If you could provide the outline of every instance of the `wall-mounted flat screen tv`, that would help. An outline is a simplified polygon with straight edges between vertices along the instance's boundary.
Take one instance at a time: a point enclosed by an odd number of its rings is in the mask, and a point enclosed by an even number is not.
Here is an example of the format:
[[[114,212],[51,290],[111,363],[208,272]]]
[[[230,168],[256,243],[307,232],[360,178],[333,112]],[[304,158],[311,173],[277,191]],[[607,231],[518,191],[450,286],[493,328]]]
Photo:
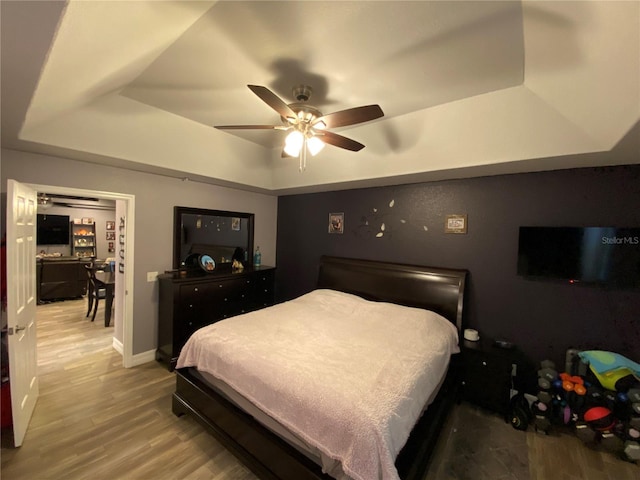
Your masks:
[[[598,284],[626,288],[640,287],[640,228],[594,227],[534,227],[522,226],[519,233],[517,274],[524,277],[536,279],[553,279],[575,283]]]
[[[59,215],[37,214],[37,245],[70,245],[70,217],[67,215]]]

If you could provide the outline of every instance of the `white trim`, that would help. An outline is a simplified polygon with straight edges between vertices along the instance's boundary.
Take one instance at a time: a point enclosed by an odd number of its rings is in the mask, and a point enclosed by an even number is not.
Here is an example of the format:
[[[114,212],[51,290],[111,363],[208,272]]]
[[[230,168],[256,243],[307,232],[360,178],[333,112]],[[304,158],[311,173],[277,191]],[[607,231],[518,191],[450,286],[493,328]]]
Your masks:
[[[156,360],[156,350],[154,349],[143,353],[137,354],[132,357],[132,364],[129,366],[133,367],[154,361]]]
[[[123,344],[114,336],[112,340],[112,347],[121,355],[123,355]]]
[[[78,196],[91,196],[105,199],[125,201],[126,205],[127,231],[125,249],[127,257],[127,265],[125,269],[125,293],[123,318],[122,347],[119,351],[123,357],[123,367],[129,368],[139,364],[133,357],[133,315],[134,269],[135,209],[135,195],[122,193],[100,191],[96,190],[47,185],[31,184],[25,184],[39,192],[45,192],[56,194]],[[140,355],[146,356],[146,352]]]
[[[131,195],[126,199],[126,225],[125,250],[126,254],[125,283],[125,309],[123,321],[123,341],[124,345],[123,366],[129,368],[136,365],[133,358],[133,310],[134,288],[134,250],[135,228],[135,196]]]
[[[132,356],[131,363],[130,367],[134,367],[140,365],[156,360],[156,350],[151,350],[146,352],[145,352]],[[113,336],[112,348],[122,355],[123,353],[123,344],[117,339]]]

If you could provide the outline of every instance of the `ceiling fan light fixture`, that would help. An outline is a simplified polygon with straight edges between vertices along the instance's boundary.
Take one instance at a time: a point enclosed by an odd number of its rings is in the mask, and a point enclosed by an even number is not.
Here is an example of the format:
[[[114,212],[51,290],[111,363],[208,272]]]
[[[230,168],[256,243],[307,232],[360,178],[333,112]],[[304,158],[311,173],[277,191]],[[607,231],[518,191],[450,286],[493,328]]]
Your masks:
[[[45,194],[39,194],[37,198],[37,200],[38,208],[43,209],[48,209],[52,207],[53,203],[51,198]]]
[[[304,142],[304,136],[299,130],[294,130],[286,136],[284,151],[289,155],[294,157],[298,156],[303,146]]]
[[[324,148],[325,144],[321,139],[316,136],[311,136],[307,141],[307,146],[312,156],[316,155]]]

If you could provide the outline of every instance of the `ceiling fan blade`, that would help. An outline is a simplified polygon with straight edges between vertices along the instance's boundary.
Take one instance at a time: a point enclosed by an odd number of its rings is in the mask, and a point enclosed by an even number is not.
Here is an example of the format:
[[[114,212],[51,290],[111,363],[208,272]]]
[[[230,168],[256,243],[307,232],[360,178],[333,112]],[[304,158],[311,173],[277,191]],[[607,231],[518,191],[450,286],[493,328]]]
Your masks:
[[[250,89],[261,99],[284,118],[298,119],[296,113],[282,100],[270,90],[264,86],[248,85],[249,90]]]
[[[357,124],[373,120],[384,116],[384,113],[379,105],[368,105],[366,106],[356,107],[332,113],[320,117],[314,121],[314,126],[321,122],[325,124],[327,128],[333,128]]]
[[[356,141],[335,133],[327,131],[319,131],[316,135],[324,142],[332,145],[352,151],[359,151],[366,146]]]
[[[213,126],[217,129],[230,130],[258,129],[265,130],[285,130],[289,128],[281,125],[228,125],[226,126]]]

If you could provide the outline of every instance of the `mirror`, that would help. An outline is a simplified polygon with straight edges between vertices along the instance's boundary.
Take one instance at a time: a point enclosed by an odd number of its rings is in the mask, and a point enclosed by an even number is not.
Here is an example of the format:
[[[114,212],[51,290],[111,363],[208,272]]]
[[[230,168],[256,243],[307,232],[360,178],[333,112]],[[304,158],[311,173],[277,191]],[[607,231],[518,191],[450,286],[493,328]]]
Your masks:
[[[191,259],[204,255],[210,256],[217,269],[231,266],[234,259],[238,260],[245,266],[250,265],[253,251],[254,231],[254,214],[248,213],[212,210],[177,206],[174,209],[174,248],[173,269],[193,267]]]

